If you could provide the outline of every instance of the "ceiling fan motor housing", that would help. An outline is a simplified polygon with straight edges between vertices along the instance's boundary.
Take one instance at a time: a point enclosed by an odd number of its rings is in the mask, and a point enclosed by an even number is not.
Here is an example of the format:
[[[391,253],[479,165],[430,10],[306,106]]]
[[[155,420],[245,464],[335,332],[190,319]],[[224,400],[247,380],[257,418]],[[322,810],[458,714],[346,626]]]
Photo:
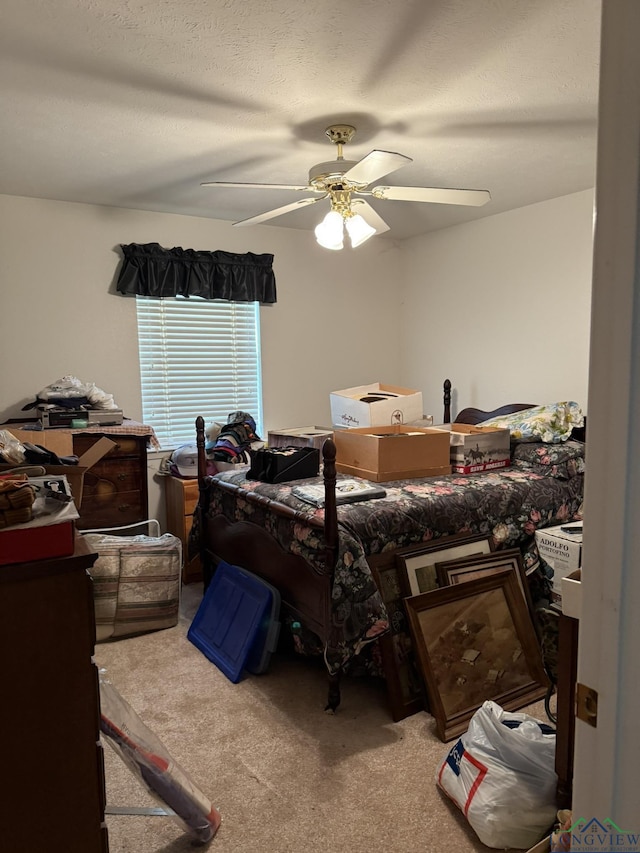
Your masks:
[[[341,159],[316,164],[309,170],[309,184],[316,189],[323,191],[328,191],[332,189],[345,189],[358,190],[366,188],[366,184],[358,184],[344,179],[344,175],[359,161],[352,161]]]

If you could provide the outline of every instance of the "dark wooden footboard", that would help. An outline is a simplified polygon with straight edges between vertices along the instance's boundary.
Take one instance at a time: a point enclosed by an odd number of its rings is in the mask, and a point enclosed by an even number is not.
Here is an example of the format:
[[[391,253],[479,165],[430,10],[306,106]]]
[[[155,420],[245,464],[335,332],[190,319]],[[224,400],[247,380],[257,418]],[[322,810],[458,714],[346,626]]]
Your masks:
[[[310,564],[300,556],[287,553],[264,528],[246,521],[233,521],[222,515],[209,516],[210,480],[206,473],[204,421],[200,416],[196,421],[199,481],[199,505],[200,551],[206,583],[219,560],[243,567],[267,581],[280,591],[283,609],[317,634],[324,643],[328,635],[332,581],[338,550],[338,531],[335,495],[335,443],[329,438],[323,448],[325,496],[324,520],[306,515],[254,492],[244,490],[227,481],[216,481],[215,489],[241,494],[243,499],[267,509],[273,514],[316,528],[324,539],[324,547],[320,556],[320,568]]]

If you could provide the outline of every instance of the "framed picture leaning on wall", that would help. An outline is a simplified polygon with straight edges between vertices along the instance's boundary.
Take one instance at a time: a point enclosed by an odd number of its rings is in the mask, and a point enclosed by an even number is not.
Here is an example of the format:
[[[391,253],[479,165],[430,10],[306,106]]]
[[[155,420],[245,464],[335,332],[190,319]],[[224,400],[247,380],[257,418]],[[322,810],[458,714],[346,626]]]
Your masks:
[[[399,549],[396,553],[396,561],[400,570],[400,578],[405,596],[418,595],[438,588],[438,580],[435,563],[480,554],[490,554],[493,548],[492,541],[489,536],[463,534],[444,537]]]
[[[490,575],[439,589],[405,599],[410,627],[426,686],[431,713],[435,718],[437,735],[445,742],[457,737],[465,731],[474,712],[487,700],[492,700],[507,710],[517,710],[546,696],[548,684],[534,627],[514,570],[503,570]]]
[[[435,564],[439,587],[460,584],[481,577],[487,576],[503,570],[510,570],[514,572],[530,613],[533,613],[533,604],[521,554],[518,548],[496,550],[489,554],[482,554],[441,562]]]

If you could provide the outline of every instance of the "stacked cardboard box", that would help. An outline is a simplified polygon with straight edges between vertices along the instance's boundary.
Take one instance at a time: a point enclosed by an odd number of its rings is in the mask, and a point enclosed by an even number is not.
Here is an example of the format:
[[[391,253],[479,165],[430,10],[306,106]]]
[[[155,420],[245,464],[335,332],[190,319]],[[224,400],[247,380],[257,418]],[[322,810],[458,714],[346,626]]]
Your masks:
[[[449,462],[449,437],[445,432],[431,429],[421,429],[399,425],[337,430],[334,434],[336,449],[336,467],[339,472],[363,478],[375,482],[386,482],[394,480],[446,475],[452,471]]]
[[[378,383],[374,383],[330,392],[330,401],[332,424],[337,427],[345,428],[359,428],[371,426],[398,425],[407,424],[421,418],[423,414],[422,392],[411,389]]]

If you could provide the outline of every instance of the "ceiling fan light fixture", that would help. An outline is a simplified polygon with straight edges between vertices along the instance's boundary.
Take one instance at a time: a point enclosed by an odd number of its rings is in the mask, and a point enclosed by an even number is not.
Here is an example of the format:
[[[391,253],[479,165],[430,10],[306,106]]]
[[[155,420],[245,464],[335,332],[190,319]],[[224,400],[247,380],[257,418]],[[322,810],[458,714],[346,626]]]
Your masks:
[[[331,210],[324,218],[315,229],[315,234],[318,244],[325,248],[333,250],[339,250],[343,248],[344,221],[342,215],[335,210]]]
[[[346,219],[346,228],[350,238],[352,247],[355,248],[361,245],[374,235],[377,231],[359,214],[355,214]]]

